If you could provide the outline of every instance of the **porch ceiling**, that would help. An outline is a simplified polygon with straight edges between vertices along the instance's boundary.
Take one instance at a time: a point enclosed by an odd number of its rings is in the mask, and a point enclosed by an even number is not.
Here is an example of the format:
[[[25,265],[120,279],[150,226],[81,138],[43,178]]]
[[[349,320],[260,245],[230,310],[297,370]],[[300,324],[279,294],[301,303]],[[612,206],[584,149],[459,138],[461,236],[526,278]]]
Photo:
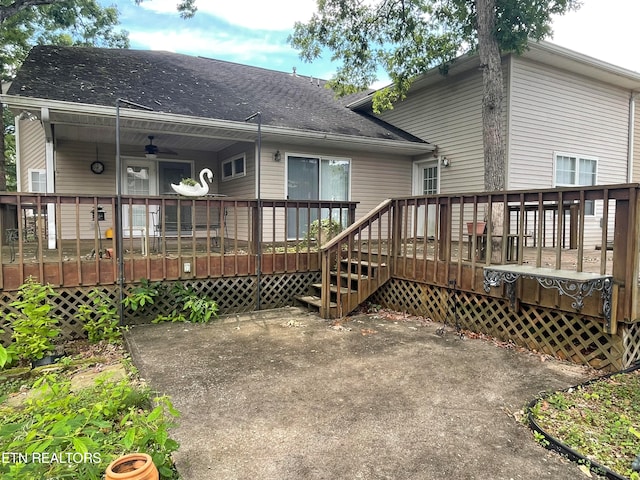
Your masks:
[[[186,150],[219,151],[237,142],[255,142],[257,137],[257,125],[255,120],[249,123],[172,114],[168,113],[120,108],[120,133],[122,145],[144,147],[148,142],[148,135],[154,135],[154,144],[177,151]],[[28,111],[54,126],[56,138],[61,140],[111,143],[115,143],[115,107],[88,105],[3,95],[2,98],[16,114]],[[363,151],[415,156],[434,151],[435,145],[414,141],[364,137],[262,125],[262,143],[294,145],[303,145],[307,147],[339,148],[348,151]]]

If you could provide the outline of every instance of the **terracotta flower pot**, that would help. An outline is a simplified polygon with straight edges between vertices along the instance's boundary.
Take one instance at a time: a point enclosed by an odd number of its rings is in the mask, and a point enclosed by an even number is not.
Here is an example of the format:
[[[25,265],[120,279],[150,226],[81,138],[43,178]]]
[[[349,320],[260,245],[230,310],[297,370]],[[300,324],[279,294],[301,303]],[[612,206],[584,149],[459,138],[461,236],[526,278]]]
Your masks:
[[[105,480],[159,480],[159,475],[158,471],[149,455],[144,453],[133,453],[121,457],[111,462],[107,468],[106,473]]]

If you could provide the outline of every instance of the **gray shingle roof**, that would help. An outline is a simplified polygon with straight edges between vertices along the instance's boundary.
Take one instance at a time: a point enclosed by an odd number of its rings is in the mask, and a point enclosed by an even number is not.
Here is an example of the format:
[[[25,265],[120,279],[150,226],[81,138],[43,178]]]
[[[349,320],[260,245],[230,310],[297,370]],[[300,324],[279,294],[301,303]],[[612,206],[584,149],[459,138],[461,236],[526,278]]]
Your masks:
[[[240,122],[256,111],[261,111],[263,124],[320,132],[396,140],[423,141],[407,133],[365,114],[352,111],[344,106],[353,99],[337,99],[332,91],[324,87],[326,82],[292,74],[228,62],[167,52],[77,47],[37,46],[31,50],[7,94],[97,105],[113,106],[118,97],[153,107],[155,111]]]

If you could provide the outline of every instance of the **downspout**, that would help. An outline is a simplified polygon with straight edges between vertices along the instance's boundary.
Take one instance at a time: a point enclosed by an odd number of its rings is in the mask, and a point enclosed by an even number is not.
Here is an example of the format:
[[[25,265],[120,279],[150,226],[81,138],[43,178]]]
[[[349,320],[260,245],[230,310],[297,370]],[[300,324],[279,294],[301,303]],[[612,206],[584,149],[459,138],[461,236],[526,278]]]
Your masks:
[[[51,194],[55,193],[55,154],[53,130],[50,120],[49,108],[45,107],[41,107],[41,119],[45,135],[45,151],[46,185],[46,193]],[[55,205],[51,203],[47,203],[47,227],[48,249],[56,249],[56,228]]]
[[[633,183],[633,164],[634,160],[633,156],[634,152],[634,148],[635,110],[635,99],[639,92],[632,92],[630,96],[629,103],[628,133],[628,142],[627,165],[627,183]]]

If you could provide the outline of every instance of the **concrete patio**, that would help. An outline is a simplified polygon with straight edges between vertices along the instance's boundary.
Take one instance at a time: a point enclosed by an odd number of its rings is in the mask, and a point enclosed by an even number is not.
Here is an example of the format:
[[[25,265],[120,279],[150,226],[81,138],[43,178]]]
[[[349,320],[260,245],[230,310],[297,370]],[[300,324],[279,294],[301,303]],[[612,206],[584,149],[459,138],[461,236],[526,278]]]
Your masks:
[[[578,467],[536,444],[530,431],[512,416],[539,392],[564,388],[582,381],[588,376],[584,368],[504,347],[483,340],[461,339],[452,328],[441,337],[435,332],[442,325],[414,317],[386,317],[374,314],[356,316],[344,323],[331,324],[299,309],[290,308],[227,318],[208,325],[175,324],[136,326],[127,333],[127,343],[142,377],[155,389],[170,396],[181,414],[172,435],[182,444],[174,459],[184,480],[239,479],[263,480],[302,479],[490,479],[495,480],[538,479],[571,480],[585,477]]]

